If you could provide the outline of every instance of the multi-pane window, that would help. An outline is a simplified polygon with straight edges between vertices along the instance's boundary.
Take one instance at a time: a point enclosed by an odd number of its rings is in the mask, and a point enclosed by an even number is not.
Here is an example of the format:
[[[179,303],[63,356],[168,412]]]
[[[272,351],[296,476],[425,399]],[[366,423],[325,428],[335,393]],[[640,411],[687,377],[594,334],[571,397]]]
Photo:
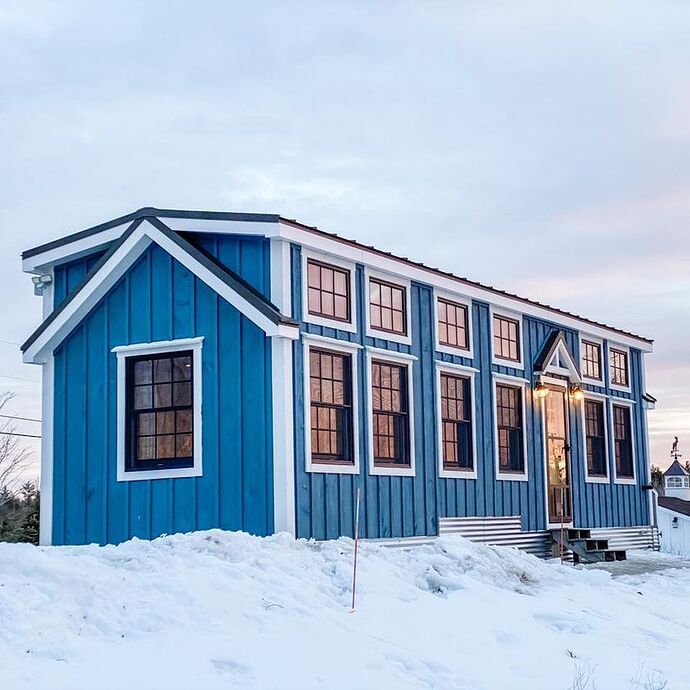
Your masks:
[[[616,476],[620,478],[634,478],[633,456],[631,426],[631,410],[629,406],[612,405],[614,433]]]
[[[690,487],[690,477],[672,476],[666,478],[666,488],[686,488]]]
[[[351,355],[338,353],[311,348],[309,352],[311,449],[312,461],[325,463],[354,464],[353,443],[353,429],[351,383]]]
[[[610,348],[610,376],[612,384],[626,387],[629,385],[628,356],[627,352],[613,348]]]
[[[521,362],[520,350],[521,346],[520,341],[520,325],[518,321],[498,314],[494,314],[493,319],[493,335],[494,357],[515,362]]]
[[[443,464],[444,469],[454,469],[469,470],[473,469],[472,444],[472,417],[470,387],[470,378],[448,373],[440,373],[440,388]]]
[[[598,343],[582,340],[582,375],[588,378],[597,380],[601,380],[601,345]]]
[[[408,408],[408,371],[406,366],[382,361],[372,360],[371,365],[373,444],[374,466],[410,466],[409,440],[410,436]]]
[[[401,335],[407,335],[406,294],[406,288],[370,277],[369,284],[369,294],[370,328]]]
[[[128,358],[126,373],[128,420],[128,452],[126,470],[193,467],[194,449],[193,380],[193,357],[190,351]]]
[[[307,262],[307,291],[308,313],[314,315],[342,321],[350,321],[350,271],[310,259]]]
[[[523,422],[522,388],[505,384],[496,384],[496,408],[499,466],[499,471],[509,473],[523,473],[525,469],[523,434]]]
[[[606,442],[604,410],[604,402],[586,399],[584,403],[587,470],[589,476],[598,477],[607,477],[606,456]]]
[[[440,298],[437,303],[438,319],[438,334],[439,344],[444,346],[467,350],[469,349],[468,324],[468,309],[466,305],[459,304]]]

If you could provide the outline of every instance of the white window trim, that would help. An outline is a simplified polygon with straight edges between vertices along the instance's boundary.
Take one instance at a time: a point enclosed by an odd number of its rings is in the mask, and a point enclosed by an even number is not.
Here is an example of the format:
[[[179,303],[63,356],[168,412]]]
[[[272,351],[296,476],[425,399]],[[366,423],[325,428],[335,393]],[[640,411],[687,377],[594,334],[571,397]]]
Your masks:
[[[357,304],[356,281],[356,264],[338,257],[329,254],[310,251],[302,247],[301,257],[302,265],[302,318],[304,322],[340,330],[355,333],[357,329]],[[350,321],[342,321],[323,316],[310,314],[308,310],[308,263],[309,259],[331,266],[349,271],[349,303]]]
[[[523,326],[523,316],[518,312],[514,312],[497,308],[490,304],[490,330],[491,358],[492,364],[520,370],[524,370],[524,349]],[[519,352],[520,358],[519,362],[505,359],[496,356],[494,345],[494,316],[504,317],[518,322]]]
[[[587,333],[578,333],[579,347],[579,369],[583,382],[602,387],[605,387],[605,363],[604,359],[605,355],[604,341],[596,336],[592,336]],[[601,379],[593,378],[585,375],[583,340],[598,345],[600,349],[600,369]]]
[[[608,407],[606,396],[594,393],[589,391],[585,391],[584,396],[580,404],[580,413],[582,433],[582,454],[584,466],[585,482],[593,484],[610,484],[611,480],[611,468],[609,444],[610,439],[609,432]],[[601,403],[603,407],[604,437],[605,464],[607,473],[606,477],[590,476],[588,466],[587,458],[585,404],[586,400],[595,401]]]
[[[414,413],[413,368],[415,357],[403,353],[391,352],[378,348],[368,347],[366,351],[367,365],[367,403],[368,437],[367,441],[368,451],[368,464],[369,474],[373,476],[415,476],[415,436]],[[376,467],[374,463],[373,432],[373,403],[371,391],[372,381],[372,359],[404,365],[407,367],[408,403],[409,447],[410,467]]]
[[[119,346],[112,348],[117,357],[117,481],[135,481],[195,477],[202,476],[202,356],[203,337],[181,339]],[[193,407],[194,433],[193,466],[188,468],[175,468],[135,471],[126,471],[126,426],[127,420],[126,393],[126,362],[128,357],[169,353],[191,349],[193,356]]]
[[[435,347],[436,351],[470,359],[474,359],[473,334],[472,301],[465,297],[449,292],[434,289],[433,301],[434,309],[434,322],[433,326]],[[438,306],[439,298],[467,308],[467,335],[469,347],[467,349],[441,344],[439,337],[439,327]]]
[[[609,386],[611,390],[620,392],[631,393],[632,387],[632,376],[631,365],[630,348],[613,342],[609,341],[607,349],[607,360],[608,380]],[[612,349],[626,353],[628,386],[622,386],[618,384],[613,384],[612,379],[611,354]]]
[[[529,481],[527,434],[526,428],[527,424],[526,396],[525,392],[528,381],[520,377],[498,374],[493,374],[492,379],[492,407],[493,427],[494,449],[494,462],[496,481]],[[498,437],[497,401],[496,388],[498,383],[503,383],[521,388],[522,416],[522,435],[524,466],[524,473],[510,473],[500,472],[500,465]]]
[[[620,398],[609,398],[609,411],[611,423],[611,436],[610,436],[612,451],[612,463],[614,483],[625,485],[637,485],[636,450],[635,435],[636,431],[635,427],[634,406],[634,402]],[[633,478],[623,477],[618,477],[617,472],[615,449],[615,428],[613,420],[613,406],[616,405],[629,408],[630,420],[631,448],[633,476]]]
[[[453,479],[477,479],[476,425],[475,378],[476,369],[468,367],[436,361],[436,372],[435,376],[436,390],[436,414],[437,440],[437,457],[439,477]],[[441,419],[441,376],[444,373],[463,376],[469,380],[471,420],[470,427],[471,435],[472,469],[448,469],[444,467],[443,448],[443,427]]]
[[[361,348],[360,344],[323,337],[303,334],[304,421],[305,472],[309,473],[340,474],[355,475],[360,474],[359,439],[358,352]],[[312,347],[317,349],[330,351],[339,354],[346,354],[351,356],[351,385],[352,409],[353,456],[351,465],[338,465],[318,462],[312,460],[311,447],[311,402],[310,379],[309,354]]]
[[[411,310],[411,281],[394,274],[373,270],[367,267],[364,274],[365,284],[365,298],[364,302],[365,318],[365,332],[366,336],[373,338],[381,339],[402,344],[411,345],[412,341],[411,336],[412,327]],[[370,324],[370,278],[382,280],[405,289],[406,302],[405,306],[406,312],[406,326],[407,334],[404,335],[373,329]]]

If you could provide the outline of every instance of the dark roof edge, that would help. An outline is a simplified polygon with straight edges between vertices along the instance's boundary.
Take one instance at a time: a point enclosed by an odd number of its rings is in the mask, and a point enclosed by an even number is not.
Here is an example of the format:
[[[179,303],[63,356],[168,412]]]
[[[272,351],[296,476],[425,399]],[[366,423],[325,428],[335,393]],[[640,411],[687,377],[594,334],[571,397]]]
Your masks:
[[[151,207],[145,207],[133,212],[106,222],[66,236],[62,238],[28,249],[22,253],[22,259],[27,259],[32,257],[113,228],[131,221],[144,218],[155,217],[219,220],[225,220],[259,222],[279,222],[280,216],[276,214],[244,213],[206,211],[193,211],[162,209]]]

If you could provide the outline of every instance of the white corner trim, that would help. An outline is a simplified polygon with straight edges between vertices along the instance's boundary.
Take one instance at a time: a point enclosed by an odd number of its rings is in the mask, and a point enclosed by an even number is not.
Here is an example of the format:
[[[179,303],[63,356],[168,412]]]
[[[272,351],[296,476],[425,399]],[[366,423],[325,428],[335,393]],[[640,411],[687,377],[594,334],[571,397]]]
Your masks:
[[[51,545],[53,532],[54,479],[54,358],[52,353],[47,356],[42,366],[42,391],[41,460],[39,541],[40,545]]]
[[[434,343],[436,351],[445,353],[464,358],[474,359],[474,340],[473,325],[472,300],[463,296],[435,288],[433,296],[434,322],[432,327],[434,332]],[[463,306],[467,309],[467,327],[468,349],[441,344],[439,338],[439,322],[438,307],[439,299]]]
[[[477,467],[478,463],[476,447],[476,426],[475,369],[467,367],[448,365],[437,360],[435,370],[435,397],[436,407],[435,416],[437,436],[437,464],[439,477],[453,479],[477,479]],[[443,427],[441,415],[441,376],[444,373],[463,377],[469,380],[471,418],[470,422],[472,463],[472,469],[450,469],[444,467],[443,446]]]
[[[609,388],[613,391],[628,393],[631,393],[632,389],[632,375],[630,349],[626,346],[610,341],[607,344],[607,362],[608,380]],[[628,386],[613,383],[612,378],[612,365],[611,367],[612,350],[616,350],[625,353],[626,357],[627,372]]]
[[[606,397],[585,391],[584,396],[580,403],[580,415],[582,432],[581,437],[585,482],[595,484],[610,484],[611,468],[609,446],[610,439],[609,435],[608,406]],[[585,400],[593,401],[602,405],[604,444],[606,475],[605,477],[595,476],[590,476],[589,472],[587,456],[587,437],[585,407]]]
[[[358,343],[320,335],[303,332],[301,334],[302,340],[310,343],[319,344],[323,344],[325,347],[329,345],[335,349],[356,351],[363,349],[362,345]]]
[[[615,484],[628,485],[637,485],[637,470],[636,466],[637,458],[635,435],[636,430],[635,426],[634,401],[630,401],[622,398],[609,398],[609,410],[612,430],[610,438],[613,452],[612,453],[613,478]],[[613,406],[628,407],[629,412],[631,443],[631,448],[633,477],[618,477],[615,450],[615,427],[613,415]]]
[[[302,296],[302,321],[322,326],[354,333],[357,331],[357,309],[356,272],[356,263],[322,252],[311,251],[303,247],[301,252],[302,270],[301,292]],[[314,261],[348,271],[349,279],[349,306],[350,318],[348,322],[323,316],[310,314],[308,308],[308,260]]]
[[[294,441],[293,365],[293,351],[292,340],[274,337],[271,341],[272,373],[273,456],[274,508],[274,532],[286,532],[296,536]]]
[[[395,360],[404,363],[416,361],[418,360],[417,356],[408,353],[389,350],[372,346],[366,346],[367,353],[373,356],[384,359]]]
[[[304,424],[305,472],[312,473],[345,474],[356,475],[360,473],[359,441],[359,417],[358,354],[356,348],[350,347],[351,343],[345,341],[344,346],[332,339],[307,337],[303,345]],[[311,401],[310,378],[310,350],[313,346],[316,349],[326,350],[339,354],[344,354],[350,357],[351,366],[352,428],[353,437],[352,441],[353,457],[350,464],[343,464],[321,463],[312,459],[311,446]]]
[[[526,431],[527,421],[526,398],[525,390],[528,382],[524,379],[505,375],[495,374],[492,377],[492,409],[494,452],[494,465],[497,481],[529,481],[527,435]],[[520,398],[522,407],[522,443],[524,467],[524,472],[520,473],[508,473],[499,471],[500,465],[498,435],[497,402],[496,388],[497,384],[501,384],[510,385],[521,389],[521,394]]]
[[[494,305],[490,305],[489,315],[490,325],[490,336],[491,358],[492,364],[502,366],[519,370],[524,368],[524,350],[523,327],[523,315],[519,312],[510,311],[497,308]],[[502,317],[518,322],[519,351],[520,359],[518,362],[501,358],[496,355],[494,345],[494,316]]]
[[[605,386],[605,366],[604,355],[605,351],[603,339],[589,334],[585,332],[578,332],[579,360],[581,377],[583,382],[593,385],[603,387]],[[590,377],[585,375],[583,340],[599,346],[600,366],[600,372],[601,376],[599,379]]]
[[[274,236],[270,241],[270,281],[271,301],[283,315],[292,317],[292,313],[291,250],[289,242]]]
[[[364,272],[365,296],[364,302],[365,330],[365,335],[369,337],[385,340],[402,344],[411,345],[412,318],[411,305],[411,282],[409,278],[404,278],[397,274],[391,274],[367,267]],[[372,278],[387,282],[405,289],[405,309],[406,335],[392,333],[372,328],[370,324],[370,281]]]
[[[413,359],[387,356],[387,351],[367,347],[366,356],[367,419],[368,423],[368,437],[367,441],[368,455],[368,466],[369,474],[375,476],[415,476],[416,459],[415,454],[415,431],[414,414],[413,369],[414,363]],[[372,386],[372,363],[374,359],[381,361],[386,361],[407,367],[408,407],[408,431],[409,443],[410,465],[402,467],[375,467],[373,441],[373,402],[371,390]]]
[[[202,355],[203,338],[188,338],[179,340],[144,343],[113,348],[117,359],[117,482],[193,477],[202,476],[202,397],[203,393],[202,378]],[[167,353],[192,349],[193,357],[193,406],[194,462],[192,467],[134,471],[126,471],[126,433],[127,413],[126,390],[126,362],[129,357],[141,355]]]

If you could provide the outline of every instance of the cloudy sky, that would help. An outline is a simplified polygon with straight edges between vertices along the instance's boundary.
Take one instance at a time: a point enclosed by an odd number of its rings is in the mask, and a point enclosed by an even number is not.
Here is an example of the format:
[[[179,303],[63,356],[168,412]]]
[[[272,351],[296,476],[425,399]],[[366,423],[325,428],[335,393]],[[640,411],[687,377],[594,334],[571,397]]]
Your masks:
[[[648,388],[660,401],[650,418],[653,463],[666,466],[671,437],[678,433],[690,459],[690,18],[690,3],[680,2],[335,2],[44,2],[0,0],[0,270],[4,299],[0,324],[0,387],[18,393],[10,411],[38,418],[40,370],[20,364],[17,347],[40,319],[40,305],[20,267],[19,254],[24,249],[144,206],[241,211],[275,212],[655,338],[657,352],[648,358]],[[38,426],[27,422],[19,430],[36,434]]]

